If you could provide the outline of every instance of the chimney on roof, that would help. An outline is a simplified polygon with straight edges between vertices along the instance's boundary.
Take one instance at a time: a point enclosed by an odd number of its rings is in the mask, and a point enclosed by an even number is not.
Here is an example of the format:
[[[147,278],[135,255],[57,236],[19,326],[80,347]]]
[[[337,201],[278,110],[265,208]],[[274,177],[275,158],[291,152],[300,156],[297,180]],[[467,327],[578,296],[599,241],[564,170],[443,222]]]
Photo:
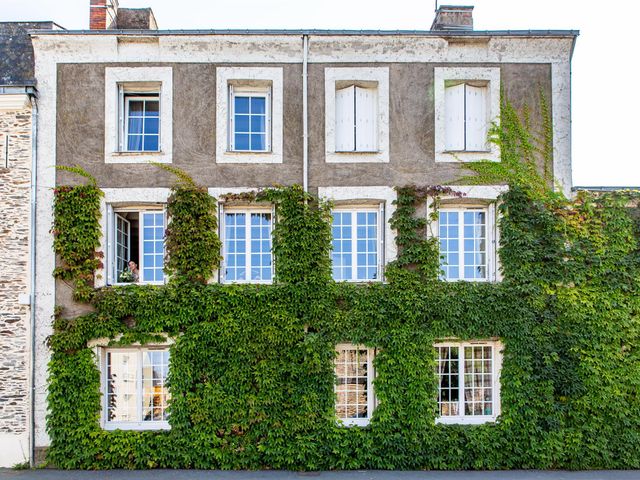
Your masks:
[[[473,31],[473,18],[472,14],[474,6],[461,6],[443,5],[436,9],[436,14],[431,27],[431,31]]]
[[[105,30],[111,28],[116,28],[117,22],[118,0],[90,0],[90,30]]]

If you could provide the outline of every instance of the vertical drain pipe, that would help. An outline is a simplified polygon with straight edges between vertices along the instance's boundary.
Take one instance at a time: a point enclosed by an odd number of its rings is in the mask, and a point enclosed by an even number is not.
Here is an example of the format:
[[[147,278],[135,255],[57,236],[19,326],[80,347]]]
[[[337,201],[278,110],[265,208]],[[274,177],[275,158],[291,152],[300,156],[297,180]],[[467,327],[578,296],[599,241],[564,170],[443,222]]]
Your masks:
[[[309,39],[307,34],[303,34],[303,71],[302,75],[303,83],[303,189],[306,194],[308,191],[309,164],[308,153],[308,73],[307,75],[308,67],[308,41]]]
[[[36,224],[37,202],[37,143],[38,121],[38,108],[36,95],[34,91],[31,95],[32,121],[32,148],[31,181],[30,187],[31,191],[31,205],[30,254],[30,334],[31,340],[30,351],[30,400],[29,445],[30,450],[29,463],[31,468],[35,468],[35,365],[36,355],[35,350],[36,344],[35,337],[36,301],[35,282],[36,272],[35,262],[36,258]]]

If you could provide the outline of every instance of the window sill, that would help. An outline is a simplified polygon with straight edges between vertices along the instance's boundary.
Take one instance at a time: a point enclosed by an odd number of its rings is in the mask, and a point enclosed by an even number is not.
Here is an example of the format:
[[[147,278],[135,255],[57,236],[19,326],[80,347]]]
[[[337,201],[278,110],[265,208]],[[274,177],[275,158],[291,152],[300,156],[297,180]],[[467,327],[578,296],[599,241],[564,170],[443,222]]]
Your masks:
[[[389,163],[389,153],[385,150],[378,150],[376,151],[327,151],[325,157],[326,163]]]
[[[141,431],[156,430],[170,430],[170,426],[168,421],[156,421],[154,422],[105,422],[103,429],[107,431],[124,430],[137,430]]]
[[[338,419],[337,422],[338,426],[345,427],[364,427],[368,426],[371,420],[370,418],[355,418],[353,419]]]
[[[484,424],[495,423],[497,419],[497,415],[492,415],[488,416],[470,416],[462,417],[464,416],[448,417],[440,417],[436,418],[435,423],[442,425],[480,425]]]
[[[171,154],[161,151],[143,151],[145,152],[134,151],[130,152],[126,151],[120,151],[116,152],[112,152],[106,155],[105,159],[105,163],[146,163],[150,162],[165,163],[172,163]]]
[[[283,155],[272,151],[232,151],[228,150],[216,157],[216,163],[243,164],[241,163],[254,164],[258,163],[263,164],[283,163]]]
[[[435,156],[435,163],[456,163],[471,162],[487,160],[495,162],[500,162],[500,153],[498,147],[489,150],[473,151],[452,151],[446,150],[440,151],[436,151]]]

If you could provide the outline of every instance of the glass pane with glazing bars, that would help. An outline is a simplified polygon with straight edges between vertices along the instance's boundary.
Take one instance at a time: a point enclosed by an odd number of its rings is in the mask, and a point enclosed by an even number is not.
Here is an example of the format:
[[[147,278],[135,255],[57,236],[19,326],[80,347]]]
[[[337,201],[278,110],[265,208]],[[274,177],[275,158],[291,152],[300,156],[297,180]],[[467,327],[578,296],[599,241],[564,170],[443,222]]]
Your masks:
[[[345,420],[351,419],[368,418],[370,413],[368,404],[369,398],[368,386],[369,382],[369,369],[371,360],[368,349],[364,348],[352,347],[354,348],[342,348],[338,350],[338,354],[335,360],[335,369],[337,378],[336,393],[336,414],[338,418]]]
[[[169,393],[166,384],[168,370],[169,350],[149,350],[142,352],[142,401],[143,405],[142,412],[142,421],[164,421],[168,420],[168,408]]]
[[[142,246],[143,250],[142,261],[142,280],[145,282],[164,282],[163,266],[164,262],[164,212],[142,212]]]
[[[106,417],[107,421],[118,422],[132,422],[138,420],[137,376],[138,368],[138,359],[137,352],[133,350],[129,352],[106,352],[107,381],[106,390],[107,413]]]
[[[487,238],[486,211],[480,210],[466,210],[456,211],[442,210],[439,214],[439,232],[441,263],[441,268],[444,274],[444,278],[448,280],[486,280],[488,268],[487,263]]]
[[[333,211],[332,236],[332,270],[334,281],[364,281],[377,280],[379,277],[378,236],[379,238],[378,211],[364,210],[366,211]]]
[[[159,108],[159,97],[155,96],[143,97],[144,96],[126,97],[127,122],[126,127],[126,142],[128,151],[159,151],[159,146],[160,125]]]
[[[262,95],[250,94],[234,94],[234,150],[243,151],[267,151],[267,96],[263,94]]]
[[[459,403],[460,399],[459,395],[459,348],[452,346],[443,346],[438,348],[438,363],[437,367],[438,381],[438,403],[440,416],[455,416],[459,415]]]
[[[272,222],[272,216],[270,212],[226,212],[225,217],[225,237],[224,246],[225,268],[225,280],[233,282],[256,281],[254,282],[272,281],[272,242],[271,238]]]
[[[492,346],[464,346],[464,400],[465,410],[463,414],[477,416],[493,414],[493,396],[492,373],[493,368],[492,351]]]

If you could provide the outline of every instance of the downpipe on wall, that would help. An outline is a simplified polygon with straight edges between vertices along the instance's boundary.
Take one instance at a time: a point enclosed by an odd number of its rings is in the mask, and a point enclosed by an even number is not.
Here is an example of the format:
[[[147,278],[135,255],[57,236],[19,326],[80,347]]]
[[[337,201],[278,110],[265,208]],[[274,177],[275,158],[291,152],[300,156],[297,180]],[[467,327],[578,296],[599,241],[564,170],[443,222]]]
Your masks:
[[[302,77],[303,85],[302,83],[303,91],[303,189],[305,193],[308,192],[308,171],[309,167],[308,162],[308,73],[308,46],[309,38],[307,34],[303,34],[303,70]]]
[[[36,280],[36,269],[35,265],[36,251],[36,224],[37,190],[37,143],[38,121],[38,107],[36,93],[30,94],[32,122],[32,149],[31,180],[30,189],[31,197],[30,206],[31,210],[30,223],[30,250],[29,254],[30,276],[30,290],[29,294],[30,298],[30,365],[29,388],[30,405],[29,420],[29,463],[31,468],[35,468],[35,352],[35,329],[36,307],[36,294],[35,290]]]

